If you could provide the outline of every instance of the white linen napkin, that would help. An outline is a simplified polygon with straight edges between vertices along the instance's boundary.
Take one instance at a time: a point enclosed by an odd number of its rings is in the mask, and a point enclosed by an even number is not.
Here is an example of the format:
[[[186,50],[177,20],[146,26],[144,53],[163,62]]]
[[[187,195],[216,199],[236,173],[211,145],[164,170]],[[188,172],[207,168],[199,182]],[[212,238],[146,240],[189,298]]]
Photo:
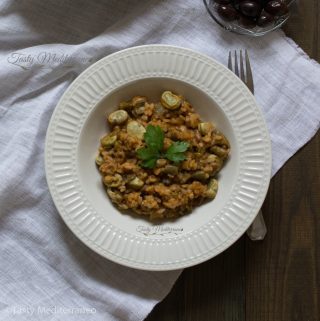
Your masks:
[[[271,134],[273,155],[273,174],[303,145],[314,135],[319,127],[320,69],[318,64],[310,59],[280,31],[258,39],[253,39],[228,33],[217,26],[208,15],[201,1],[187,0],[145,0],[110,0],[88,1],[82,0],[52,1],[32,0],[24,1],[2,0],[0,6],[0,160],[0,321],[15,320],[85,320],[132,321],[143,320],[156,303],[166,295],[181,272],[146,272],[123,267],[104,259],[87,248],[71,233],[62,221],[52,202],[45,179],[44,164],[44,140],[49,120],[58,100],[75,77],[90,64],[102,57],[126,47],[151,43],[173,44],[194,49],[225,63],[229,49],[247,48],[250,52],[256,88],[256,98],[263,111]]]

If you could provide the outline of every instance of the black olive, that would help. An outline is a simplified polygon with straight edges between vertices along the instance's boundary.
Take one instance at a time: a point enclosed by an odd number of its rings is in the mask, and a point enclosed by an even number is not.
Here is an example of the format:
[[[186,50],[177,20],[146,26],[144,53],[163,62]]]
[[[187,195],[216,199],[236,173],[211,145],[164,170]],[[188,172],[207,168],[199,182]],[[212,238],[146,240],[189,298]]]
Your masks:
[[[223,18],[224,18],[225,20],[232,21],[238,18],[238,13],[235,8],[231,5],[219,5],[217,9],[218,14]]]
[[[267,3],[271,1],[272,0],[260,0],[260,2],[263,8],[265,7]]]
[[[235,9],[238,10],[239,10],[239,7],[241,0],[233,0],[232,4]]]
[[[287,0],[212,0],[219,5],[217,5],[216,9],[219,15],[225,20],[230,21],[239,20],[239,25],[250,30],[256,26],[265,27],[271,24],[280,16],[287,14],[289,10],[287,3]]]
[[[281,0],[272,0],[267,3],[265,7],[265,11],[266,11],[272,15],[279,16],[287,14],[289,11],[288,7],[285,1]]]
[[[252,18],[248,17],[244,15],[240,15],[240,19],[239,21],[240,25],[241,25],[246,28],[251,29],[255,27],[256,25],[256,21]]]
[[[249,17],[256,17],[260,15],[262,8],[262,7],[259,1],[255,1],[247,0],[248,1],[243,1],[241,2],[239,7],[241,12],[245,15]]]
[[[257,21],[257,25],[261,27],[264,27],[268,25],[274,21],[274,16],[263,10],[260,16]]]
[[[230,4],[231,0],[214,0],[216,3],[224,5]]]

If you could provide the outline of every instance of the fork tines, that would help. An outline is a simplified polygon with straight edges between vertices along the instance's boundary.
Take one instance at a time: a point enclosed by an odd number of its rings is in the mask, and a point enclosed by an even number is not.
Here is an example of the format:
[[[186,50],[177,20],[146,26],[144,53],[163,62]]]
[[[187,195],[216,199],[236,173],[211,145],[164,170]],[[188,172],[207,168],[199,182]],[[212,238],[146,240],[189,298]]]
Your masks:
[[[253,80],[250,62],[248,52],[249,51],[245,50],[245,57],[243,57],[243,53],[240,49],[239,58],[240,63],[240,67],[239,69],[238,56],[236,49],[234,52],[234,65],[233,67],[232,58],[232,53],[233,52],[229,51],[228,66],[228,68],[236,74],[247,86],[252,92],[253,94],[254,90]],[[244,65],[245,63],[245,67],[244,69]]]

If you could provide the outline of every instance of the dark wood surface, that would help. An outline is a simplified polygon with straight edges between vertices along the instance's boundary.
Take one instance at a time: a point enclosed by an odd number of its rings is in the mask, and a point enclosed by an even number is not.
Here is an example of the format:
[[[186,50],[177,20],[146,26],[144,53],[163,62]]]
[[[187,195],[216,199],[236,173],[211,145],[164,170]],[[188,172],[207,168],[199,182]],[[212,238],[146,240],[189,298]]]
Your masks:
[[[263,210],[268,230],[267,238],[262,242],[255,243],[243,237],[229,249],[217,257],[200,265],[186,269],[182,274],[167,297],[156,307],[145,321],[320,321],[320,132],[312,140],[288,161],[272,180]],[[299,0],[299,14],[295,13],[284,28],[287,35],[294,39],[312,58],[320,62],[320,0]]]

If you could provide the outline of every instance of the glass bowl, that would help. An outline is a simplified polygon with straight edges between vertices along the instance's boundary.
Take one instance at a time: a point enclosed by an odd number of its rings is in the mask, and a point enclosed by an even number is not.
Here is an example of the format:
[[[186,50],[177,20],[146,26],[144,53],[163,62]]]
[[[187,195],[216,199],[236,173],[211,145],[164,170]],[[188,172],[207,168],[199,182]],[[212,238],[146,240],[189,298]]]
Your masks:
[[[290,17],[290,10],[289,13],[285,15],[277,17],[274,22],[267,26],[261,27],[257,26],[253,28],[247,28],[239,24],[239,20],[229,21],[225,20],[219,15],[217,11],[218,5],[214,0],[203,0],[205,6],[208,12],[215,22],[226,30],[240,34],[252,36],[256,37],[258,36],[262,36],[281,27]],[[291,9],[292,5],[296,0],[287,0],[287,6]]]

